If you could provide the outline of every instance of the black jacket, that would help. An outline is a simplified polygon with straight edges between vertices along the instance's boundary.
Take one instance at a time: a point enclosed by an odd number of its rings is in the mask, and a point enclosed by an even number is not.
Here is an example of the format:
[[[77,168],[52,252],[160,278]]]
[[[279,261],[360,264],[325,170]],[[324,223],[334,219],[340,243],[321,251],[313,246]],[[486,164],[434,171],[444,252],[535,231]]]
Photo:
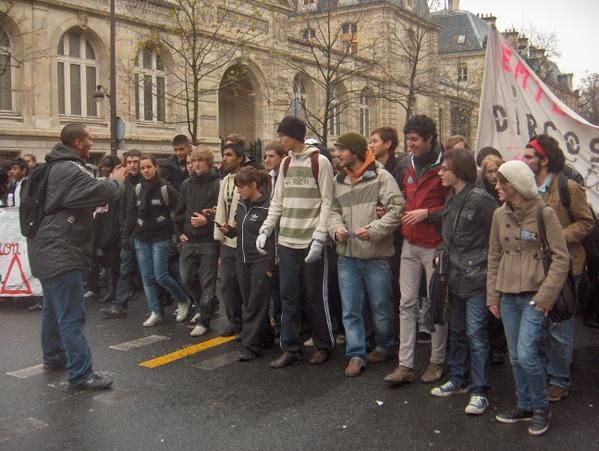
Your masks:
[[[96,208],[94,221],[95,235],[95,242],[94,247],[97,249],[104,249],[113,246],[119,246],[121,237],[119,220],[120,212],[120,199],[118,199]]]
[[[155,187],[148,192],[142,181],[139,196],[135,192],[135,186],[133,193],[130,198],[130,202],[127,214],[127,233],[137,239],[149,243],[171,239],[173,232],[173,227],[172,214],[176,209],[178,201],[178,193],[169,183],[162,179]],[[142,218],[140,211],[141,202],[146,195],[149,199],[149,205],[145,217]],[[168,194],[168,204],[165,204],[162,194],[162,186],[166,186]]]
[[[482,189],[475,188],[473,184],[468,184],[457,195],[450,195],[447,199],[442,214],[442,242],[437,250],[444,249],[449,253],[449,265],[448,286],[451,293],[461,298],[467,298],[485,291],[489,237],[494,211],[498,206],[494,199]],[[456,217],[459,212],[459,218],[456,223]]]
[[[236,228],[230,228],[228,235],[230,238],[237,236],[237,261],[243,263],[253,263],[261,261],[265,261],[266,265],[266,270],[271,271],[274,263],[274,237],[271,235],[267,242],[268,257],[259,253],[256,248],[256,242],[259,230],[267,216],[270,203],[269,194],[265,192],[259,199],[254,202],[250,202],[244,199],[239,200],[235,216]]]
[[[39,279],[48,279],[72,270],[88,271],[91,267],[91,261],[94,238],[94,231],[92,213],[96,207],[118,199],[122,191],[122,184],[112,179],[97,180],[85,168],[84,163],[73,149],[58,143],[45,158],[47,162],[54,162],[50,168],[44,210],[50,212],[43,219],[39,229],[34,237],[28,240],[28,253],[32,274]]]
[[[198,176],[194,174],[182,183],[177,208],[175,214],[175,222],[174,226],[175,234],[178,238],[183,233],[187,236],[190,242],[194,243],[215,241],[213,236],[214,224],[212,216],[207,217],[208,223],[202,227],[196,228],[191,225],[191,218],[194,213],[200,213],[203,209],[212,208],[217,205],[219,190],[219,174],[214,171]]]
[[[142,178],[141,174],[138,173],[137,175],[128,174],[126,178],[124,184],[124,189],[120,197],[119,208],[119,223],[121,236],[121,240],[129,238],[129,234],[127,230],[127,213],[131,200],[131,198],[134,194],[134,188],[137,184],[141,182]]]
[[[184,180],[188,178],[188,174],[185,160],[181,161],[177,159],[176,155],[171,155],[167,160],[164,167],[164,171],[163,178],[170,183],[175,190],[180,191],[181,186]]]

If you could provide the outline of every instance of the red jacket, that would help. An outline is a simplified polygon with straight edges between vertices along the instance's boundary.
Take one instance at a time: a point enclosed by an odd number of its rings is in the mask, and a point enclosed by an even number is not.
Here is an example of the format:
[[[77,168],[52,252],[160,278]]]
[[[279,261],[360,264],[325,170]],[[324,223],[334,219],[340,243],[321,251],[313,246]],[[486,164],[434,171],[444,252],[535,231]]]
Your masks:
[[[450,189],[442,186],[440,177],[438,173],[442,159],[442,155],[440,151],[437,160],[417,178],[413,158],[411,160],[403,179],[401,188],[406,200],[405,213],[419,209],[428,209],[429,216],[426,220],[414,225],[402,224],[401,229],[402,236],[411,244],[429,248],[435,248],[441,243],[442,239],[440,232],[441,212]]]

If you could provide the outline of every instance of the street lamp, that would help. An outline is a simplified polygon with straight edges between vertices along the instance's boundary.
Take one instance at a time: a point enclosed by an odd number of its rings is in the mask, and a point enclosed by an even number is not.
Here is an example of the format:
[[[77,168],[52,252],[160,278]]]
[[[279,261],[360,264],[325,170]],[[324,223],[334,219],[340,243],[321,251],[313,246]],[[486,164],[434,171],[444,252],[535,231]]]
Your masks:
[[[117,95],[116,84],[116,47],[115,38],[116,32],[115,27],[116,23],[115,16],[115,0],[110,0],[110,16],[109,14],[110,29],[110,93],[101,85],[97,85],[96,90],[92,96],[96,101],[102,101],[104,97],[108,97],[110,102],[110,117],[111,155],[116,157],[118,148],[117,127],[117,122],[116,99]]]

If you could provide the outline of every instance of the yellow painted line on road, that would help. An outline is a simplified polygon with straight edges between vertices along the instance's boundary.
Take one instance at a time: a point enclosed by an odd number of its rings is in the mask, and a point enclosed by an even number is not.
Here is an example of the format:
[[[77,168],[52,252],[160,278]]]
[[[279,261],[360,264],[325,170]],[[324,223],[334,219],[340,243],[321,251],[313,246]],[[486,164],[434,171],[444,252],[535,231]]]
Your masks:
[[[235,340],[234,336],[229,337],[218,337],[202,342],[198,344],[189,346],[168,354],[146,361],[139,363],[139,366],[147,368],[155,368],[189,356],[206,350]]]

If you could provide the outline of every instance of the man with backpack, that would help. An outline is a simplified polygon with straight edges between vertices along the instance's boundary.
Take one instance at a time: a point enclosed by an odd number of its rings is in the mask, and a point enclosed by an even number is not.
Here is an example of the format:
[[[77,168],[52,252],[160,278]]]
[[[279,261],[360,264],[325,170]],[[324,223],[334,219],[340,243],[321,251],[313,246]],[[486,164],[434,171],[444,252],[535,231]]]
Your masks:
[[[40,165],[33,170],[24,190],[20,213],[22,231],[28,242],[28,254],[32,272],[41,282],[44,294],[41,332],[44,370],[51,371],[67,370],[69,387],[76,389],[103,390],[111,386],[113,380],[99,376],[93,369],[91,353],[84,332],[85,315],[84,298],[84,273],[90,270],[93,241],[93,225],[92,212],[96,207],[117,199],[121,191],[121,185],[117,180],[123,181],[126,168],[116,167],[110,179],[98,180],[88,173],[84,165],[93,144],[89,130],[83,124],[67,124],[61,132],[60,141],[46,157],[47,165]]]
[[[272,368],[282,368],[302,360],[300,335],[302,326],[302,311],[306,313],[312,332],[313,343],[316,349],[308,362],[312,364],[321,364],[329,359],[334,343],[326,291],[326,259],[321,258],[328,237],[327,222],[332,198],[333,174],[331,165],[327,158],[319,154],[318,149],[304,144],[306,129],[305,123],[296,117],[287,116],[279,124],[277,132],[281,146],[290,154],[282,162],[267,218],[260,229],[256,244],[259,251],[264,254],[267,240],[279,225],[278,252],[280,268],[280,292],[282,312],[280,342],[283,354],[270,364]]]
[[[564,235],[571,258],[571,267],[577,288],[584,270],[586,254],[581,242],[594,228],[594,219],[582,186],[562,174],[565,167],[565,157],[555,138],[542,134],[530,140],[523,153],[523,160],[533,172],[538,189],[545,202],[554,209],[563,228]],[[568,396],[571,382],[570,373],[574,344],[574,318],[558,323],[551,322],[545,332],[543,347],[546,357],[546,367],[549,379],[548,396],[550,402],[556,402]]]

